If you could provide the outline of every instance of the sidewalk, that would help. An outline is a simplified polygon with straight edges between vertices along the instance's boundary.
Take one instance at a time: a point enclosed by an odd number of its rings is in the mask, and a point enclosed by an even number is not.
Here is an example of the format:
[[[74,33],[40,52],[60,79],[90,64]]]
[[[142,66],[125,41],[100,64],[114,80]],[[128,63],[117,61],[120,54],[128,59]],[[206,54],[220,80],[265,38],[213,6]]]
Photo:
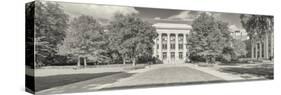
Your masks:
[[[227,73],[224,73],[216,70],[209,67],[201,67],[194,64],[186,64],[183,66],[187,66],[187,67],[202,71],[203,72],[207,73],[212,75],[223,79],[228,81],[239,80],[246,80],[238,75],[235,75]]]

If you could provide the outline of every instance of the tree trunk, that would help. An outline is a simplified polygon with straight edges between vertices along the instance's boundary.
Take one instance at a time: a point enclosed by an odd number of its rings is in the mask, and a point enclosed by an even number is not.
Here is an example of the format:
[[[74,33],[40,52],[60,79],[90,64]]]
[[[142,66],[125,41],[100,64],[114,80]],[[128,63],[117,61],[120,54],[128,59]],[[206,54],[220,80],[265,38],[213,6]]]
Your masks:
[[[80,67],[80,57],[78,56],[77,68],[78,67]]]
[[[126,60],[124,55],[122,56],[123,64],[126,64]]]
[[[137,65],[136,64],[136,58],[133,58],[132,61],[133,66]]]
[[[84,59],[84,67],[88,66],[87,65],[87,58],[86,57],[82,58]]]

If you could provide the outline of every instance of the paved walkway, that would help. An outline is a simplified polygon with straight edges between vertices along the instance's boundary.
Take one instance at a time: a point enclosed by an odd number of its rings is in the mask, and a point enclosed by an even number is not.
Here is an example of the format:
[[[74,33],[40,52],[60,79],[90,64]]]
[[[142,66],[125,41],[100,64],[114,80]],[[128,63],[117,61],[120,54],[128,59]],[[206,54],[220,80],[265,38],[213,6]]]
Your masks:
[[[136,74],[131,77],[119,80],[120,81],[111,84],[107,84],[96,88],[94,89],[107,89],[123,87],[127,87],[146,86],[153,86],[170,85],[177,84],[196,83],[216,82],[220,82],[225,80],[221,78],[201,71],[199,70],[194,69],[184,65],[165,65],[161,66],[161,64],[159,67],[153,66],[155,67],[151,67],[151,69],[145,72],[140,73]]]
[[[184,65],[187,66],[187,67],[202,71],[203,72],[210,74],[214,76],[219,77],[223,79],[228,81],[239,80],[243,80],[245,79],[239,76],[240,75],[235,75],[227,73],[225,73],[218,71],[218,70],[206,67],[201,67],[197,65],[193,64],[188,64]]]

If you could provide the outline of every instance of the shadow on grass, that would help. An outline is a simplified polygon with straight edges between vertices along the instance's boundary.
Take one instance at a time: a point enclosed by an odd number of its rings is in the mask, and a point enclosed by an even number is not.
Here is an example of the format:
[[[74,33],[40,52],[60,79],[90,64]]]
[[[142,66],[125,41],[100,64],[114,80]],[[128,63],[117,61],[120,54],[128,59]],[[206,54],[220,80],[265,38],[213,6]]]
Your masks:
[[[108,72],[106,73],[90,74],[80,74],[64,75],[59,75],[43,77],[35,77],[35,92],[36,92],[47,89],[54,87],[61,86],[69,84],[78,82],[87,80],[92,79],[98,78],[111,75],[121,73],[123,72]],[[28,78],[34,78],[33,76],[29,76],[27,75]]]
[[[274,74],[273,67],[272,68],[258,67],[245,68],[241,67],[225,67],[227,68],[222,68],[221,71],[223,72],[237,74],[250,74],[255,75],[260,77],[260,76],[264,77],[268,79],[272,79],[274,78]]]

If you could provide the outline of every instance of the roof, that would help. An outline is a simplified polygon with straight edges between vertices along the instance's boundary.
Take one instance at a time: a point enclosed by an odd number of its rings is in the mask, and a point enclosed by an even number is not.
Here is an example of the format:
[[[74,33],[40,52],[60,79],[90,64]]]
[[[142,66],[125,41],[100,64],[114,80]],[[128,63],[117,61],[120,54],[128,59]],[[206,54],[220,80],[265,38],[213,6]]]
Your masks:
[[[156,23],[152,25],[157,28],[173,29],[192,29],[192,26],[188,25],[189,24],[185,24],[171,23]]]

